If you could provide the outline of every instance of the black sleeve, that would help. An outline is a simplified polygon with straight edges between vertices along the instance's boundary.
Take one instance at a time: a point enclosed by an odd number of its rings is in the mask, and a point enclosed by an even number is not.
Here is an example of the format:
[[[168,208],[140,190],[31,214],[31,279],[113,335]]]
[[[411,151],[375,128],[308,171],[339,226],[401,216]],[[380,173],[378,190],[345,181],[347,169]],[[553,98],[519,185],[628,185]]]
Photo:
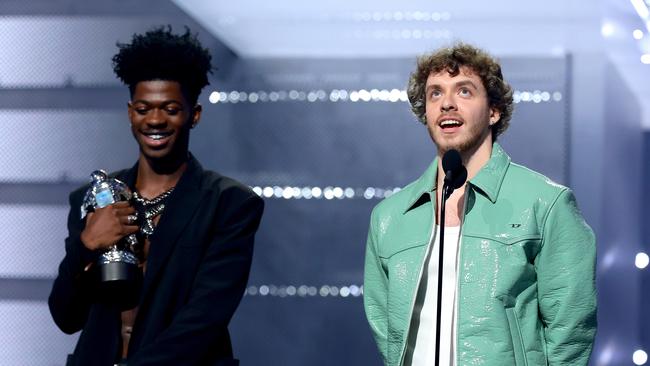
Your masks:
[[[128,362],[128,366],[163,365],[201,365],[202,359],[210,348],[214,346],[227,327],[244,293],[249,274],[253,251],[254,236],[261,219],[264,203],[261,198],[254,194],[235,204],[230,204],[220,208],[219,218],[215,224],[215,229],[206,253],[199,267],[188,302],[176,315],[167,329],[161,333],[154,342],[143,347]]]
[[[81,189],[70,194],[69,198],[70,208],[67,225],[68,229],[68,236],[65,240],[65,256],[59,265],[58,274],[54,282],[48,301],[51,314],[58,327],[65,333],[72,334],[82,329],[86,321],[92,298],[91,293],[92,287],[90,274],[83,271],[85,266],[97,259],[98,253],[88,250],[81,241],[80,235],[84,228],[85,222],[80,216],[81,201],[85,190]]]

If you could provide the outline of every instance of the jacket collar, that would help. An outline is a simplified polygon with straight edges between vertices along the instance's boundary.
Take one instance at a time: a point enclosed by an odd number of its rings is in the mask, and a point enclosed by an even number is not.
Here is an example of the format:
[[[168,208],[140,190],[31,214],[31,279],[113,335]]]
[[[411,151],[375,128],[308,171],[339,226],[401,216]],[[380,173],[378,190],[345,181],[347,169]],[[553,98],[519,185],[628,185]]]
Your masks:
[[[508,155],[496,141],[493,145],[490,159],[469,182],[481,192],[492,202],[496,202],[502,183],[511,160]],[[430,199],[429,193],[436,191],[436,182],[438,163],[438,158],[437,156],[421,177],[414,182],[412,192],[409,197],[407,206],[405,208],[404,213]]]
[[[183,180],[192,179],[186,176],[192,176],[195,181],[201,180],[200,179],[203,168],[195,157],[192,153],[188,152],[189,156],[186,169],[183,173],[177,184],[177,188]],[[137,162],[130,168],[117,173],[116,177],[121,180],[132,190],[134,190],[136,185],[138,168],[139,168],[139,161],[135,161]]]

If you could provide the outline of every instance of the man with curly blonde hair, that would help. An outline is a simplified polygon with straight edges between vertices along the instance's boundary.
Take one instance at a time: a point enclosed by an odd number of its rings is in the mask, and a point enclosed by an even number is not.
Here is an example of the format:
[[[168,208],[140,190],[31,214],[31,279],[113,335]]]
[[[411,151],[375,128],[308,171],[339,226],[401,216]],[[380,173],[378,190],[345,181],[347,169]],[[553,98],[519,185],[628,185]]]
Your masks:
[[[504,80],[499,63],[486,52],[467,44],[458,44],[421,57],[409,80],[408,95],[412,111],[426,127],[437,149],[437,158],[420,178],[377,205],[372,213],[366,251],[364,282],[364,306],[373,334],[386,365],[534,365],[588,365],[596,329],[595,239],[592,231],[583,219],[570,189],[513,162],[496,140],[509,126],[513,108],[512,88]],[[445,175],[442,171],[442,156],[452,149],[457,150],[467,171],[467,180],[447,198],[442,263],[438,261],[442,191]],[[438,289],[438,269],[442,266],[442,290]]]

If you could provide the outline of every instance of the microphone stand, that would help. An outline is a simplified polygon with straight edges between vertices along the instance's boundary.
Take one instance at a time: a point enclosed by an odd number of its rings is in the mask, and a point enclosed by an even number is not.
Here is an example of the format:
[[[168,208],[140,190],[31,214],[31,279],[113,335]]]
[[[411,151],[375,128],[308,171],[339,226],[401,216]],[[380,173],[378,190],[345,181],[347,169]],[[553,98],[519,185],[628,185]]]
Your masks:
[[[444,241],[445,223],[445,215],[446,201],[454,190],[447,181],[446,178],[443,186],[440,215],[440,227],[439,242],[438,277],[437,300],[436,333],[435,364],[437,366],[443,366],[439,365],[440,345],[441,321],[441,308],[443,268]],[[451,171],[446,174],[447,177],[451,176]]]

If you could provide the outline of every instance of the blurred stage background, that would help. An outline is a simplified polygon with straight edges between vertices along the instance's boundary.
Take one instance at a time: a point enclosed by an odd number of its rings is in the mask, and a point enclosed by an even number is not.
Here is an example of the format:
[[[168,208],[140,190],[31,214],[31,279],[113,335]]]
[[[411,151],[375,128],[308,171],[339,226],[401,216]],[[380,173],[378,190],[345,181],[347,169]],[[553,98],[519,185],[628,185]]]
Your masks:
[[[117,41],[128,41],[132,33],[169,23],[179,32],[187,24],[211,50],[218,69],[199,101],[205,106],[202,122],[193,132],[191,149],[205,166],[252,186],[268,203],[257,240],[249,288],[231,324],[235,354],[246,365],[380,365],[380,361],[363,313],[361,289],[365,240],[370,210],[380,200],[419,176],[436,154],[424,127],[410,114],[404,90],[416,56],[461,39],[485,48],[502,60],[505,76],[516,90],[513,125],[499,140],[515,160],[575,189],[580,206],[598,238],[599,331],[591,365],[624,365],[643,364],[649,338],[647,254],[650,238],[648,214],[650,174],[650,54],[647,5],[642,1],[566,1],[526,2],[503,0],[481,3],[466,1],[340,1],[304,2],[289,0],[278,3],[248,0],[234,2],[127,0],[84,1],[76,0],[0,1],[0,225],[0,365],[63,365],[77,338],[62,334],[53,323],[45,302],[63,252],[68,192],[87,181],[88,173],[97,168],[113,170],[133,165],[138,151],[129,131],[126,110],[128,91],[113,76],[110,61]]]

